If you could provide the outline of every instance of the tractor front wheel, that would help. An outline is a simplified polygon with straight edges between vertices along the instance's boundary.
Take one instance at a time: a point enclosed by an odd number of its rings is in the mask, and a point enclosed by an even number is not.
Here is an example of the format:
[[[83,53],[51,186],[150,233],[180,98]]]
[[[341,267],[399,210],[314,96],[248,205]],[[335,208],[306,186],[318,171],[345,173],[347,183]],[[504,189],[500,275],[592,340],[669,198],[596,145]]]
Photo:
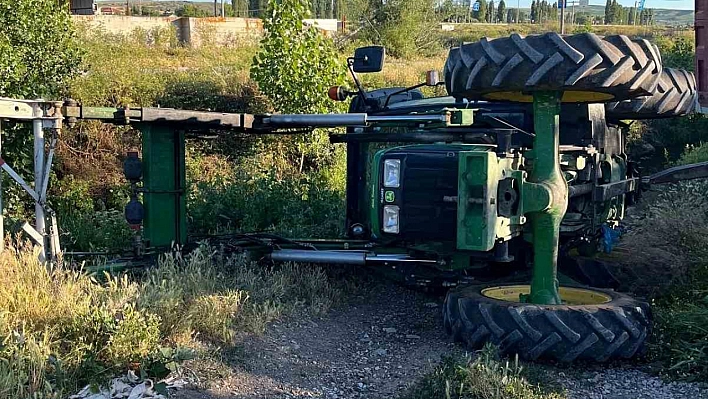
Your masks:
[[[471,349],[478,349],[487,342],[498,345],[502,354],[518,354],[521,359],[532,360],[542,358],[568,362],[581,359],[601,362],[613,359],[632,357],[643,353],[645,341],[651,329],[651,311],[648,304],[611,290],[606,290],[571,287],[560,287],[559,293],[564,305],[538,305],[519,302],[520,295],[528,295],[531,289],[527,284],[492,287],[472,286],[451,290],[447,295],[443,311],[445,329],[455,340],[463,342]]]

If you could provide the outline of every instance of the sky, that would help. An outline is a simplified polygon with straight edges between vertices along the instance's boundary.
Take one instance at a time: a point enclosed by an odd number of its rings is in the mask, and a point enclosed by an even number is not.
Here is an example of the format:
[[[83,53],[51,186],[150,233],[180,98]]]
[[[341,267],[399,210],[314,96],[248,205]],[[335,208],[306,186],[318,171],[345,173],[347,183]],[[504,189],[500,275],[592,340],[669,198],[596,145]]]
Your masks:
[[[693,10],[695,5],[695,0],[645,0],[645,8],[657,8],[676,9]],[[521,7],[529,8],[532,0],[505,0],[507,7],[514,7],[518,1]],[[619,3],[625,6],[630,7],[634,6],[636,0],[618,0]],[[606,5],[606,0],[590,0],[590,5]],[[197,1],[204,1],[213,2],[213,0],[194,0]]]
[[[679,9],[693,10],[695,5],[695,0],[645,0],[645,8],[656,8]],[[618,0],[618,2],[624,6],[631,7],[635,5],[635,0]],[[590,5],[606,5],[606,0],[590,0]],[[521,7],[530,7],[531,0],[519,0],[521,4]],[[516,3],[517,0],[504,0],[508,3]]]

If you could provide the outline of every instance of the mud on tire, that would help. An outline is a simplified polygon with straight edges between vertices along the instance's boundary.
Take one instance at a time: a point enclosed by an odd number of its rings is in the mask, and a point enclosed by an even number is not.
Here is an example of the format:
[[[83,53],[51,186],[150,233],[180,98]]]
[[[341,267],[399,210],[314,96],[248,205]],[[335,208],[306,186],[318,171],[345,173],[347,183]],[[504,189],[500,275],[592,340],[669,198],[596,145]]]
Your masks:
[[[445,329],[456,340],[462,342],[471,349],[479,349],[488,341],[498,346],[503,354],[518,354],[520,358],[530,360],[542,358],[568,362],[581,359],[602,362],[612,359],[627,359],[643,353],[645,341],[651,330],[651,312],[649,304],[610,290],[591,289],[612,298],[609,302],[595,305],[537,305],[493,299],[482,294],[483,286],[472,286],[450,291],[446,298],[443,311]]]
[[[445,79],[448,93],[454,97],[475,100],[492,100],[529,102],[533,99],[529,92],[542,90],[565,91],[563,102],[603,102],[623,100],[650,94],[654,91],[662,71],[662,65],[658,48],[644,39],[633,40],[623,35],[601,37],[591,33],[563,36],[556,33],[523,37],[515,33],[507,38],[490,39],[484,38],[477,42],[451,49],[445,68]]]
[[[614,120],[621,120],[626,119],[631,120],[664,118],[685,115],[694,111],[698,100],[698,93],[696,89],[696,81],[693,73],[677,69],[665,68],[655,90],[652,95],[639,97],[634,99],[608,103],[605,106],[607,119]]]

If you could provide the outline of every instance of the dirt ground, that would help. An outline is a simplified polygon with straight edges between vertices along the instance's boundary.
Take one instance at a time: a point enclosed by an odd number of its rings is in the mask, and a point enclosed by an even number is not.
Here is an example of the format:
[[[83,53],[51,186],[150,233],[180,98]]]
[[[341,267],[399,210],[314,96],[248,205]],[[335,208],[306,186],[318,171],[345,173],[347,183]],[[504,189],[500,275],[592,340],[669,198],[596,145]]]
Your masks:
[[[178,390],[171,396],[180,399],[215,399],[316,398],[329,399],[372,398],[396,398],[425,374],[431,371],[443,356],[462,356],[466,351],[462,346],[451,341],[442,328],[441,306],[444,298],[410,290],[386,281],[375,281],[365,285],[345,304],[322,317],[294,317],[271,324],[263,336],[246,336],[237,350],[223,360],[230,365],[225,375],[208,382],[202,389],[193,388]],[[641,398],[683,399],[708,398],[708,390],[701,384],[665,381],[636,369],[629,363],[610,366],[586,365],[581,369],[548,366],[545,380],[554,381],[553,385],[567,391],[568,398],[618,399]]]
[[[243,359],[234,362],[233,369],[226,378],[213,383],[205,390],[183,390],[176,393],[177,398],[198,398],[202,399],[237,398],[393,398],[433,368],[443,356],[463,352],[462,348],[447,337],[442,328],[441,306],[444,298],[413,291],[388,282],[376,282],[364,288],[345,305],[320,318],[292,318],[271,324],[263,337],[251,336],[244,340],[242,349]]]

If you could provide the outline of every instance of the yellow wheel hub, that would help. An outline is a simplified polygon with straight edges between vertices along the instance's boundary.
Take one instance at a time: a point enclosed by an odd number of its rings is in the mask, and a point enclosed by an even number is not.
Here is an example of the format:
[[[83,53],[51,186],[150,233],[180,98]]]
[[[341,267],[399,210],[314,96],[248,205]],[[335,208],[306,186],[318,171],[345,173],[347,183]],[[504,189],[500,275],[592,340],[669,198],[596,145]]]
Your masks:
[[[609,295],[599,292],[587,289],[568,287],[559,287],[559,294],[564,305],[597,305],[610,302],[612,299]],[[519,302],[520,296],[524,295],[526,296],[530,294],[530,285],[512,285],[510,286],[504,286],[492,287],[484,289],[480,292],[486,297],[509,302]]]

